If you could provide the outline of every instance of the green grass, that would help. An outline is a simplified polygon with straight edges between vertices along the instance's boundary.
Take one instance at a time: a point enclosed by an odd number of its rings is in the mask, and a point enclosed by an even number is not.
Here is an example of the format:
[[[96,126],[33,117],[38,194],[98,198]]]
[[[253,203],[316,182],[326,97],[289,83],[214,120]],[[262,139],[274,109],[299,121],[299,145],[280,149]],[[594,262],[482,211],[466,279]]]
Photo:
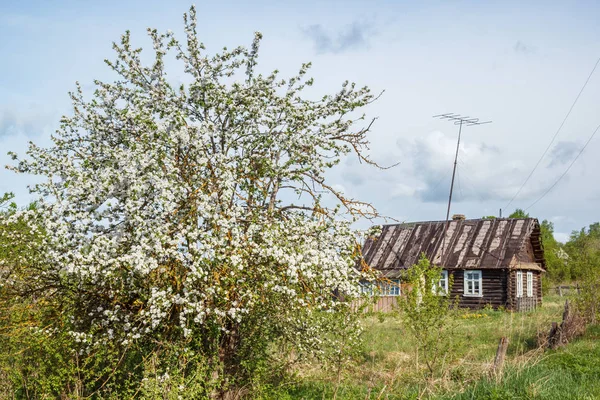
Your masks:
[[[559,350],[543,352],[537,349],[535,339],[539,330],[548,332],[552,321],[560,321],[565,299],[557,296],[547,296],[541,309],[527,313],[513,313],[494,311],[462,311],[457,319],[456,338],[451,345],[454,349],[453,356],[443,360],[443,373],[433,379],[426,379],[424,367],[419,364],[415,343],[397,315],[375,315],[365,317],[365,345],[361,357],[356,364],[345,369],[340,385],[335,384],[338,377],[313,365],[299,370],[297,380],[275,390],[264,398],[293,399],[332,399],[337,388],[336,399],[415,399],[420,398],[443,399],[591,399],[600,398],[600,327],[590,327],[585,336]],[[504,374],[499,379],[491,378],[490,370],[498,342],[501,336],[509,337],[509,347]]]
[[[462,393],[454,395],[446,395],[436,396],[440,399],[600,399],[600,327],[596,326],[589,328],[585,336],[575,341],[564,348],[547,353],[541,360],[533,365],[527,365],[521,368],[511,368],[505,374],[499,383],[489,379],[483,379],[470,386]]]

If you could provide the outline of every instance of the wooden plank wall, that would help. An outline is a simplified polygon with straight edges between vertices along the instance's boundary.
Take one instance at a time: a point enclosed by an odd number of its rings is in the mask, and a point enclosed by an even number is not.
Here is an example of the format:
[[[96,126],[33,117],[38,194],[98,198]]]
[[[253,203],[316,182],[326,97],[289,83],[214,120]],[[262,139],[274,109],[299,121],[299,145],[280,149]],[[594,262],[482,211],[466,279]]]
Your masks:
[[[370,312],[389,312],[394,310],[398,305],[398,296],[379,296],[374,304],[369,304],[368,306],[364,307],[363,312],[367,313]],[[360,300],[356,300],[352,307],[356,311],[360,305]]]
[[[371,311],[378,312],[388,312],[392,310],[397,307],[398,301],[398,296],[380,296],[376,303],[373,306],[373,310]]]

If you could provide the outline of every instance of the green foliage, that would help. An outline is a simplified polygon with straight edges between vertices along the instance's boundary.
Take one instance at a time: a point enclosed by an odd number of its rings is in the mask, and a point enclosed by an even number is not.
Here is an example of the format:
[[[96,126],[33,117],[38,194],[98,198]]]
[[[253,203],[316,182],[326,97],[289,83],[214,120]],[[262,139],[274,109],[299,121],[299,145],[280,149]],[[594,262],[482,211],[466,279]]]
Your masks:
[[[544,248],[547,269],[547,273],[543,278],[544,280],[543,285],[548,286],[548,282],[557,283],[569,281],[573,278],[567,259],[566,254],[562,248],[563,247],[554,237],[554,227],[553,223],[547,220],[543,220],[540,225],[542,243]]]
[[[11,269],[16,267],[31,256],[40,241],[41,231],[35,231],[31,229],[23,219],[9,220],[17,211],[17,205],[13,200],[15,196],[11,193],[5,193],[0,199],[0,220],[2,224],[0,227],[0,279],[4,280]],[[32,203],[26,208],[35,210],[36,204]],[[0,282],[0,291],[3,287],[2,282]]]
[[[591,287],[593,292],[599,292],[594,289],[599,281],[598,274],[600,267],[600,223],[593,223],[587,229],[583,228],[579,231],[574,231],[566,244],[559,243],[554,236],[554,225],[551,221],[543,220],[540,225],[542,243],[544,248],[547,269],[547,273],[543,277],[543,289],[545,293],[553,285],[558,283],[585,280],[587,285]],[[528,218],[531,216],[522,209],[516,209],[508,218]]]
[[[52,296],[56,288],[49,286],[41,290],[33,285],[42,262],[40,248],[44,234],[42,229],[16,216],[18,209],[14,203],[8,204],[13,195],[4,195],[1,200],[4,206],[0,212],[0,380],[0,398],[34,399],[51,398],[80,398],[94,394],[102,393],[102,398],[120,398],[134,394],[130,377],[141,372],[138,367],[143,354],[120,345],[108,343],[102,346],[87,347],[67,332],[73,328],[69,313],[63,312],[73,307],[65,298],[56,298]],[[36,205],[31,203],[26,209],[35,209]]]
[[[579,231],[573,231],[568,242],[565,245],[565,249],[568,254],[570,267],[572,271],[573,278],[577,279],[589,274],[595,274],[600,267],[600,223],[592,223],[587,229],[583,228]]]
[[[578,280],[581,287],[581,293],[577,298],[579,308],[589,322],[594,324],[600,321],[600,223],[592,223],[587,230],[583,228],[579,231],[574,231],[565,247],[569,257],[568,263],[571,269],[573,276]]]
[[[423,254],[418,263],[407,270],[404,276],[404,281],[409,287],[402,301],[402,307],[404,322],[416,340],[418,347],[422,353],[422,357],[430,373],[434,374],[438,363],[443,354],[452,355],[451,347],[454,324],[453,318],[456,308],[452,302],[450,296],[452,282],[449,282],[449,289],[446,293],[439,283],[442,272],[442,268],[433,265]],[[453,279],[450,274],[449,279]]]
[[[573,271],[572,266],[568,261],[568,256],[562,247],[565,247],[554,238],[554,225],[551,221],[543,220],[540,224],[541,238],[544,249],[544,254],[546,262],[547,272],[543,277],[542,287],[545,294],[551,285],[563,282],[568,282],[578,277],[577,273]],[[530,218],[530,214],[521,209],[516,209],[508,218]]]
[[[508,218],[517,218],[521,219],[526,218],[530,218],[529,214],[524,211],[525,210],[520,209],[516,209],[513,213],[510,214]]]
[[[490,313],[494,311],[494,307],[489,303],[487,303],[482,310],[485,314]]]

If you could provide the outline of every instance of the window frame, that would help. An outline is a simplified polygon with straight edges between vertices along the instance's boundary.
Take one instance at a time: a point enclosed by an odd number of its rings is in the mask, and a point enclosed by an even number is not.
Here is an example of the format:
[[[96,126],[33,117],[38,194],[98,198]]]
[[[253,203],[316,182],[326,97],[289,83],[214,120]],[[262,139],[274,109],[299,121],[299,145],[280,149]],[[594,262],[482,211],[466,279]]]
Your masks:
[[[468,297],[483,297],[483,279],[482,270],[463,270],[463,296]],[[478,275],[478,279],[468,279],[468,274],[475,274],[476,272]],[[473,282],[472,283],[473,292],[469,291],[469,282]],[[476,292],[474,282],[478,282],[478,289]]]
[[[449,287],[448,281],[449,277],[448,270],[442,270],[441,273],[442,276],[440,277],[439,281],[432,285],[432,289],[434,292],[434,294],[443,295],[447,295],[448,293],[448,285]],[[443,281],[443,287],[441,284]]]
[[[533,272],[531,271],[527,271],[526,276],[526,293],[527,297],[533,297]]]
[[[522,298],[523,296],[523,271],[518,270],[520,271],[516,271],[516,297],[518,298]]]
[[[366,295],[367,297],[371,297],[374,295],[373,290],[374,286],[373,282],[365,281],[361,282],[360,283],[361,295]]]
[[[389,281],[379,285],[379,296],[389,296],[394,297],[401,296],[401,281],[398,277],[398,279],[390,279]]]

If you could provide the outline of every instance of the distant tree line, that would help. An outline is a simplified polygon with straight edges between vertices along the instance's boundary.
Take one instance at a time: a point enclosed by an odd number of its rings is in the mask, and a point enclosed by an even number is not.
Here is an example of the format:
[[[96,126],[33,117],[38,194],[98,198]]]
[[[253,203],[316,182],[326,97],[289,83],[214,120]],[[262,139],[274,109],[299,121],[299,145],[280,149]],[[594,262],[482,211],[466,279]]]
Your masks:
[[[555,283],[581,281],[600,275],[600,223],[596,222],[571,233],[569,240],[565,243],[558,242],[554,236],[554,223],[545,219],[540,222],[542,241],[544,247],[547,269],[546,282]],[[531,216],[522,209],[517,209],[508,218],[528,218]]]

